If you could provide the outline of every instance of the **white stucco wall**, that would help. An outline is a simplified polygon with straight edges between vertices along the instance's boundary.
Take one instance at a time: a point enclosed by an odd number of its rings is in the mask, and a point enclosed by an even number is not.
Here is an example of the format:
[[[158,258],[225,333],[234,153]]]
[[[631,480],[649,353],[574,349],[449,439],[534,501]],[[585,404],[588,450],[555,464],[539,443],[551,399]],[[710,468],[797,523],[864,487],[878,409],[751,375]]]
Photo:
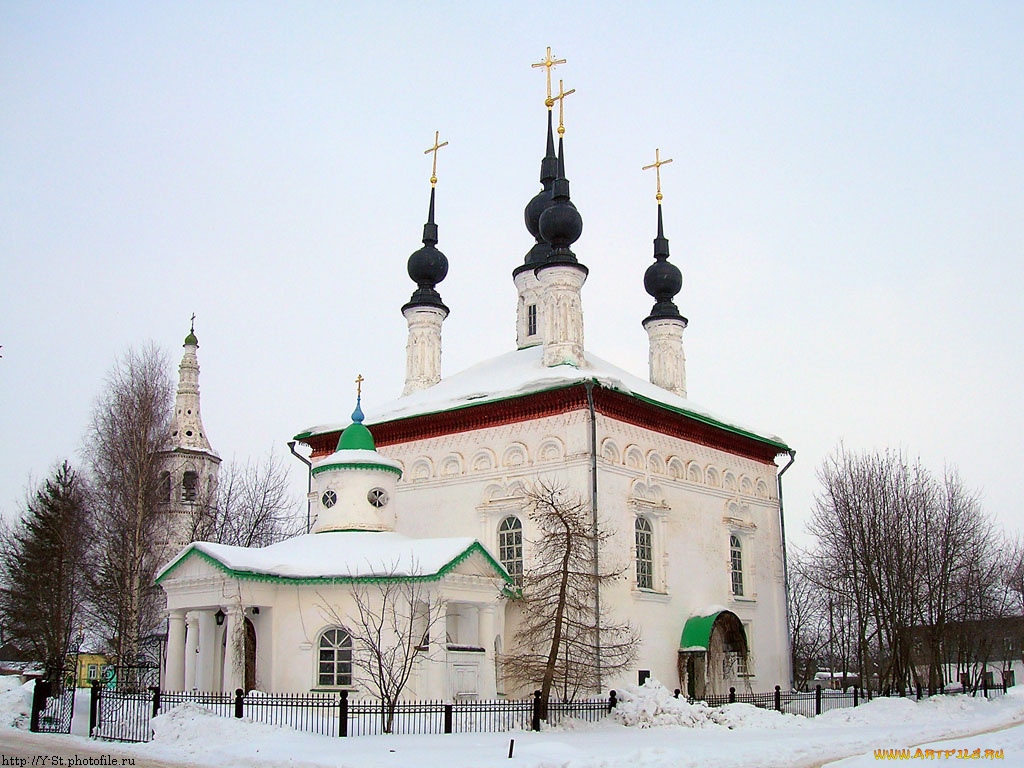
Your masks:
[[[637,670],[645,669],[670,688],[678,686],[677,653],[685,619],[717,604],[734,612],[747,625],[753,677],[735,681],[738,689],[768,690],[789,684],[789,657],[785,615],[782,550],[774,464],[765,464],[597,415],[599,517],[614,535],[602,557],[624,568],[624,579],[602,593],[603,605],[617,619],[628,618],[640,627],[643,639],[634,668],[615,679],[605,680],[604,689],[637,681]],[[516,485],[528,486],[542,476],[590,498],[590,415],[584,408],[571,413],[378,448],[380,452],[402,463],[405,472],[398,486],[397,530],[410,536],[453,535],[475,536],[498,557],[498,525],[508,514],[516,514],[524,525],[524,553],[528,562],[534,535]],[[644,514],[655,527],[655,590],[636,589],[634,527],[637,514]],[[731,595],[729,536],[735,533],[743,543],[744,597]],[[507,612],[507,635],[500,640],[507,651],[516,620],[511,608]]]

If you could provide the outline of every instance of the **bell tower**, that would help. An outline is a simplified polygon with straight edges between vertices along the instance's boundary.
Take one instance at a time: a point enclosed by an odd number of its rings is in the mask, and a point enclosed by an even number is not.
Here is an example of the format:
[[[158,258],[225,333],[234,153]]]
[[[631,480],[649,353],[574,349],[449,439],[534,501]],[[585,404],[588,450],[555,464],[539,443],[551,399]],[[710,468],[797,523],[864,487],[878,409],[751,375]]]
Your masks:
[[[179,380],[170,429],[170,447],[163,453],[160,480],[160,501],[166,524],[156,545],[165,547],[171,557],[179,549],[194,540],[197,519],[212,512],[216,503],[217,477],[221,459],[213,449],[206,435],[201,416],[200,404],[198,350],[199,343],[194,331],[194,314],[190,330],[183,343],[184,350],[179,367]]]

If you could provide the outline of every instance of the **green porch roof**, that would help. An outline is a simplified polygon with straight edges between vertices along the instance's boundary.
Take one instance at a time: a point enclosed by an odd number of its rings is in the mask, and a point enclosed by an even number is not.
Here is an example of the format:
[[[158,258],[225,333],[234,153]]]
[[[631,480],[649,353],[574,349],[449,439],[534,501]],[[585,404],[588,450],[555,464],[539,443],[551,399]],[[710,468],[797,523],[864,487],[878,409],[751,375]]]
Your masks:
[[[707,650],[709,646],[710,635],[715,621],[723,611],[718,611],[706,616],[695,616],[688,619],[684,626],[680,642],[680,649],[686,649],[700,647]]]

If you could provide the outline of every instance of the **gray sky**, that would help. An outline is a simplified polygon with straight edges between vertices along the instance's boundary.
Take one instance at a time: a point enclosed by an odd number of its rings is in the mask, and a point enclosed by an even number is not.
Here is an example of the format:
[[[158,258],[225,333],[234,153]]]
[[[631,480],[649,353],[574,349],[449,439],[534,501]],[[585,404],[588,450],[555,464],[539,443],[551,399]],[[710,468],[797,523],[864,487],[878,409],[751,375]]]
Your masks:
[[[591,271],[584,293],[587,348],[640,375],[647,375],[647,339],[640,324],[653,303],[641,287],[655,232],[654,179],[639,170],[663,150],[666,233],[685,282],[677,303],[691,322],[685,337],[690,398],[716,412],[779,434],[799,452],[786,487],[788,528],[798,539],[816,488],[815,469],[840,440],[856,450],[900,445],[938,471],[953,462],[1009,530],[1024,528],[1020,464],[1024,221],[1024,4],[1016,3],[377,3],[118,3],[36,4],[5,2],[0,11],[0,509],[16,511],[30,474],[40,479],[63,456],[75,459],[93,401],[112,362],[129,346],[155,340],[177,365],[190,314],[196,311],[205,429],[226,459],[262,454],[310,424],[346,419],[352,408],[352,380],[362,372],[367,405],[396,397],[404,379],[405,322],[399,311],[414,287],[404,271],[426,216],[433,131],[451,142],[440,154],[437,217],[451,272],[438,288],[452,312],[443,329],[446,374],[514,347],[515,294],[510,274],[531,245],[521,212],[535,191],[544,135],[543,74],[530,68],[548,45],[569,63],[556,71],[576,93],[566,101],[566,166],[585,231],[574,250]],[[304,492],[304,468],[294,461],[295,488]]]

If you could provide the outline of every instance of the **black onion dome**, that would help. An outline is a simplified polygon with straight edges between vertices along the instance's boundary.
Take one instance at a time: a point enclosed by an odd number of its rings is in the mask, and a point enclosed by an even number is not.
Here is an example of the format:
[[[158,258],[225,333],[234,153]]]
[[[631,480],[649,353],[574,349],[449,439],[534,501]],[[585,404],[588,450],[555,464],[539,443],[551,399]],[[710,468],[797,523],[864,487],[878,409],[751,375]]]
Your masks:
[[[536,242],[527,254],[524,263],[513,271],[514,276],[527,268],[531,268],[548,259],[552,246],[541,237],[539,223],[542,212],[552,205],[552,194],[553,184],[557,174],[557,159],[554,148],[551,110],[548,110],[546,152],[541,162],[540,173],[541,190],[530,201],[524,210],[524,217],[526,228]]]
[[[411,296],[409,303],[403,306],[402,310],[416,306],[433,306],[448,311],[435,287],[439,283],[445,279],[448,271],[448,261],[445,255],[435,247],[438,240],[438,229],[434,219],[435,191],[432,187],[427,221],[424,226],[422,241],[424,246],[411,254],[408,260],[407,269],[409,276],[418,286]]]
[[[668,240],[664,237],[663,230],[662,209],[658,204],[658,232],[654,242],[654,254],[655,262],[648,267],[644,275],[644,285],[646,292],[657,300],[650,315],[643,323],[657,319],[678,319],[687,322],[680,314],[673,300],[682,288],[682,276],[678,267],[668,261],[669,253]]]
[[[541,215],[539,222],[540,236],[552,246],[552,254],[539,268],[549,265],[566,264],[579,265],[576,257],[569,247],[581,237],[583,226],[582,217],[570,200],[569,183],[565,175],[563,142],[560,137],[558,159],[558,175],[553,184],[552,194],[553,202]]]

